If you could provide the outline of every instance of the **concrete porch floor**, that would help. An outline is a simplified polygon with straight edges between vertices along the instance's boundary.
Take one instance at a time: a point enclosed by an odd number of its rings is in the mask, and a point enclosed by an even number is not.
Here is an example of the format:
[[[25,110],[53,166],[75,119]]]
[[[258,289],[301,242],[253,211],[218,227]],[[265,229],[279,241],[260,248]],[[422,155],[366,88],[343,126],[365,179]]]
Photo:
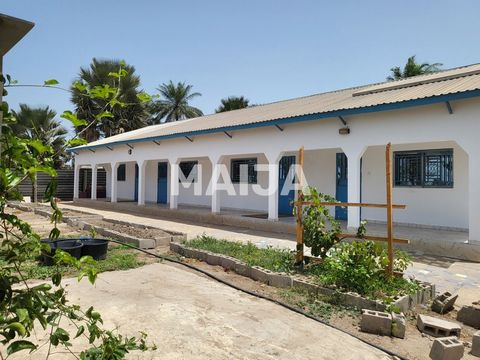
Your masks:
[[[282,217],[277,221],[270,221],[261,217],[265,215],[260,212],[242,210],[224,209],[219,213],[214,214],[206,207],[179,204],[178,209],[172,210],[166,205],[150,203],[139,207],[135,201],[120,201],[114,204],[105,199],[97,200],[79,199],[71,204],[90,208],[113,211],[149,217],[156,219],[174,219],[180,223],[208,224],[210,226],[222,226],[240,228],[270,233],[278,233],[280,237],[290,240],[294,240],[295,228],[295,217]],[[450,230],[398,224],[394,226],[394,237],[410,240],[410,244],[397,246],[418,256],[429,255],[444,256],[463,260],[480,262],[480,244],[469,243],[467,231]],[[367,228],[368,235],[386,236],[386,224],[374,223],[368,223]],[[346,230],[346,222],[341,222],[342,227]]]

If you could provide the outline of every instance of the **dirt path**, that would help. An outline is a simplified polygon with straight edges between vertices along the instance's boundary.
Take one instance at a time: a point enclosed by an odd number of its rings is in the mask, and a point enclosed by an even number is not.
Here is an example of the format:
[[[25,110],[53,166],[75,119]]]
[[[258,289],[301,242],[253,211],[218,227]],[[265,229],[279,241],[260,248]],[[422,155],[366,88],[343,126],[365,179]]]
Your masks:
[[[147,332],[150,340],[156,343],[158,351],[142,354],[132,354],[131,359],[318,359],[391,359],[386,354],[350,336],[285,309],[272,303],[244,294],[205,277],[167,264],[158,263],[131,270],[101,274],[94,288],[85,281],[78,283],[74,278],[66,281],[70,299],[85,306],[93,305],[100,310],[107,327],[118,327],[120,332],[132,335],[141,330]],[[29,359],[42,358],[44,348]],[[57,354],[53,359],[70,358],[64,354]]]

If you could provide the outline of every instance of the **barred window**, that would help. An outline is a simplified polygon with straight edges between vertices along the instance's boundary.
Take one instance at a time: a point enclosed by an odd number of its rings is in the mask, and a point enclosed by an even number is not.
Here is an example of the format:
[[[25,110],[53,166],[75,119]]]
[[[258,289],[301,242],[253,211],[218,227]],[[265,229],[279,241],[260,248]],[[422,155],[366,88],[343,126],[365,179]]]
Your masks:
[[[121,164],[118,166],[117,173],[117,181],[126,181],[126,164]]]
[[[403,151],[394,153],[395,177],[395,186],[418,187],[438,187],[449,188],[453,187],[453,149],[443,149],[439,150]]]
[[[198,181],[197,176],[196,165],[198,165],[198,161],[182,161],[184,162],[180,162],[179,167],[183,174],[186,180],[189,176],[192,173],[193,178],[193,182]],[[179,179],[179,182],[181,182],[181,179]],[[194,171],[194,173],[193,174],[192,171]]]
[[[245,159],[239,159],[231,160],[231,179],[232,183],[238,183],[247,181],[248,184],[257,184],[257,173],[256,168],[257,162],[257,158],[247,158]],[[242,169],[246,169],[246,173],[245,175],[241,173]],[[242,174],[244,178],[246,175],[246,179],[242,178]]]

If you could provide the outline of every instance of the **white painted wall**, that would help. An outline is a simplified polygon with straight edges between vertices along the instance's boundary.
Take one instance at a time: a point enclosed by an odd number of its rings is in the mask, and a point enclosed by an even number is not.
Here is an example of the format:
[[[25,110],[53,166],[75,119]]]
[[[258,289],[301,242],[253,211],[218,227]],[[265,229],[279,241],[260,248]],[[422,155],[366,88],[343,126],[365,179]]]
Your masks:
[[[305,164],[304,168],[305,178],[309,186],[312,186],[321,192],[330,195],[335,196],[336,190],[336,153],[343,151],[340,149],[326,149],[324,150],[311,150],[305,152]]]
[[[118,188],[117,189],[117,196],[118,200],[134,200],[135,182],[135,162],[126,162],[126,177],[125,181],[118,181],[117,184]]]
[[[468,229],[468,157],[464,150],[453,142],[435,142],[431,143],[400,145],[392,145],[392,152],[407,150],[421,150],[453,148],[454,182],[454,188],[427,188],[405,187],[394,187],[393,192],[394,202],[408,205],[406,210],[395,210],[394,217],[395,222],[461,228]],[[363,154],[362,175],[362,202],[385,202],[386,197],[385,182],[385,147],[371,147]],[[386,221],[385,210],[381,209],[363,208],[362,217],[368,220]]]

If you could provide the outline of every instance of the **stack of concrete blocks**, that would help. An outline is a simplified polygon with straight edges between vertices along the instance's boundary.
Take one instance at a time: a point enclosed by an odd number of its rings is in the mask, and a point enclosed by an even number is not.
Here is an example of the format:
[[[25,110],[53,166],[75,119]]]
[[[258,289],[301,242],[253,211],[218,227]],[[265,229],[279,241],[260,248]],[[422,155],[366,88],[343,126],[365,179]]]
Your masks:
[[[436,337],[449,337],[454,336],[459,337],[461,332],[461,327],[455,323],[437,318],[424,315],[417,315],[417,328],[422,332],[429,335]]]
[[[452,310],[453,310],[455,301],[458,297],[458,294],[453,294],[449,292],[444,292],[438,296],[433,300],[431,308],[431,310],[440,314],[444,314]]]
[[[463,357],[464,353],[464,347],[461,341],[454,336],[450,337],[444,337],[435,339],[433,344],[429,355],[432,360],[459,360]]]
[[[473,335],[472,344],[472,348],[471,353],[473,356],[480,357],[480,331],[478,331]]]

